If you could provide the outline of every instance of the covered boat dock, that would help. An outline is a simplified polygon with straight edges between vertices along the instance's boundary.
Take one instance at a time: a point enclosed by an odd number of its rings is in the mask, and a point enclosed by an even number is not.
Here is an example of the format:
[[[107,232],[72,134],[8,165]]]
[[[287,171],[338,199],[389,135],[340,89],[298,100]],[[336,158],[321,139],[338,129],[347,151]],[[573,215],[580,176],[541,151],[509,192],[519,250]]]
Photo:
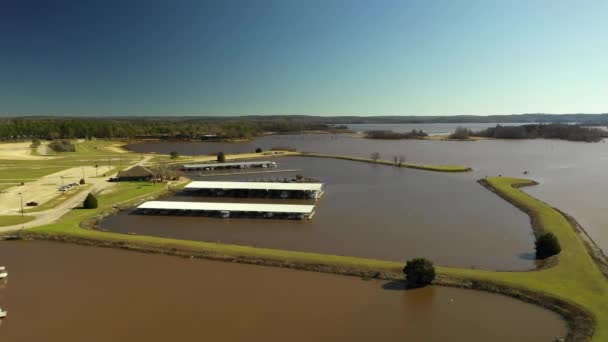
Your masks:
[[[306,218],[310,219],[314,214],[314,205],[263,204],[245,203],[226,203],[204,202],[158,201],[149,201],[142,204],[136,208],[135,212],[139,214],[162,215],[180,215],[203,216],[226,218],[232,217],[255,218],[302,219]]]
[[[300,199],[317,199],[321,197],[324,192],[324,183],[303,183],[293,182],[289,183],[279,182],[233,182],[211,181],[194,181],[185,186],[185,190],[205,196],[228,197],[244,197],[253,198],[257,197],[268,198],[280,198],[285,199],[289,198]]]
[[[247,162],[238,162],[216,163],[190,164],[185,164],[180,168],[184,171],[209,171],[217,169],[237,169],[260,168],[273,168],[277,166],[276,162],[268,161],[251,161]]]

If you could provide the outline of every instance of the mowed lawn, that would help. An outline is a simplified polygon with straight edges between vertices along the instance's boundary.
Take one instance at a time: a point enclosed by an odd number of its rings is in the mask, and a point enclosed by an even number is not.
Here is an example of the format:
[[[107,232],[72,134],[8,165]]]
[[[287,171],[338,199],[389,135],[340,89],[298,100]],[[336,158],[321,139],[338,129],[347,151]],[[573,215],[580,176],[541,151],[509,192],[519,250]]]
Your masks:
[[[5,216],[0,216],[0,227],[3,227],[26,223],[34,219],[34,217],[32,216],[10,215],[7,215]]]

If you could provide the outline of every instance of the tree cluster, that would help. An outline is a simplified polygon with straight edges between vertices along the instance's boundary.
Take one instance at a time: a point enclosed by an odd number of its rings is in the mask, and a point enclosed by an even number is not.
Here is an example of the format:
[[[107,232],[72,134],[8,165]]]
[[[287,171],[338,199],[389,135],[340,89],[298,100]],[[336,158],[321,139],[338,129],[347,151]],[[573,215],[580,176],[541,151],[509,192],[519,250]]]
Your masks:
[[[471,134],[475,136],[486,137],[501,139],[534,139],[538,138],[551,139],[556,139],[572,141],[597,142],[608,136],[608,132],[597,128],[584,127],[579,125],[561,124],[529,124],[531,125],[511,126],[505,126],[497,125]]]
[[[217,135],[218,139],[242,139],[254,137],[265,132],[284,133],[290,133],[311,130],[329,130],[334,129],[329,125],[319,123],[315,120],[300,120],[278,117],[273,120],[267,119],[259,120],[255,117],[239,118],[108,118],[101,119],[95,118],[70,118],[32,117],[30,118],[0,118],[0,140],[33,139],[82,139],[94,137],[99,138],[137,138],[182,139],[201,139],[208,134]]]
[[[373,130],[365,132],[365,137],[369,139],[387,139],[391,140],[404,139],[419,139],[428,136],[428,134],[421,130],[417,130],[413,129],[412,131],[403,133],[393,131],[389,130]]]
[[[463,140],[468,140],[469,138],[472,134],[471,130],[468,129],[463,127],[457,127],[455,131],[451,134],[449,136],[450,139]]]

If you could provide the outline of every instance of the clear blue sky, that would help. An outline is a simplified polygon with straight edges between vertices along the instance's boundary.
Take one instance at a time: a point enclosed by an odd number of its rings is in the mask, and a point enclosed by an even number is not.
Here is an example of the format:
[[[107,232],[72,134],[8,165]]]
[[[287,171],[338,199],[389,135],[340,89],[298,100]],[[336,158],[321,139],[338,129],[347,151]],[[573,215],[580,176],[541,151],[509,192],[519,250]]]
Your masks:
[[[364,115],[422,115],[608,112],[608,1],[562,0],[452,0],[388,1],[276,0],[158,1],[98,0],[49,1],[1,0],[0,5],[0,115],[236,115],[259,114]]]

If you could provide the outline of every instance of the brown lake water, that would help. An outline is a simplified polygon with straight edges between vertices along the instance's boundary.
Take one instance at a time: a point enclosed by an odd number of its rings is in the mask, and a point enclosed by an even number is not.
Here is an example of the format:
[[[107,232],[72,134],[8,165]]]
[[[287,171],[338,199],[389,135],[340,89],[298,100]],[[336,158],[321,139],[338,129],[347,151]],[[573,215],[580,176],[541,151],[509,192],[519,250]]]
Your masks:
[[[404,155],[409,162],[420,163],[470,165],[476,170],[467,176],[473,181],[481,177],[500,175],[531,178],[541,183],[539,186],[526,188],[526,191],[572,215],[579,221],[601,248],[608,250],[608,206],[606,199],[608,186],[608,143],[584,143],[553,140],[521,140],[517,141],[497,140],[488,140],[472,142],[461,142],[406,140],[394,141],[353,138],[342,135],[314,135],[288,135],[266,136],[244,144],[223,143],[219,144],[188,142],[175,143],[171,142],[149,142],[129,146],[134,150],[148,152],[168,153],[174,149],[185,155],[215,153],[221,150],[228,152],[252,151],[258,146],[266,149],[275,146],[290,146],[302,151],[369,157],[372,152],[379,152],[385,160],[397,155]],[[528,175],[521,174],[525,170],[529,171]]]
[[[541,308],[503,296],[462,289],[434,287],[405,291],[393,283],[310,272],[136,253],[124,251],[46,242],[0,242],[0,264],[7,266],[10,275],[8,281],[0,283],[0,306],[8,311],[8,317],[0,322],[0,341],[15,342],[43,341],[47,342],[148,341],[377,341],[381,340],[410,341],[484,341],[502,342],[551,341],[566,334],[566,325],[556,314]]]
[[[223,219],[203,217],[139,215],[128,212],[108,217],[102,221],[101,228],[109,231],[226,243],[402,261],[415,257],[427,257],[441,265],[505,270],[530,269],[534,267],[533,252],[533,237],[528,216],[481,186],[465,174],[445,174],[342,160],[296,157],[284,157],[275,160],[281,169],[300,170],[296,172],[214,177],[197,177],[198,172],[189,174],[193,179],[210,180],[244,180],[292,177],[297,173],[316,178],[325,183],[325,195],[316,202],[316,213],[311,220],[244,219],[240,218]],[[194,196],[175,196],[166,200],[191,201],[301,203],[315,204],[315,201],[298,201],[219,198],[209,198]]]

